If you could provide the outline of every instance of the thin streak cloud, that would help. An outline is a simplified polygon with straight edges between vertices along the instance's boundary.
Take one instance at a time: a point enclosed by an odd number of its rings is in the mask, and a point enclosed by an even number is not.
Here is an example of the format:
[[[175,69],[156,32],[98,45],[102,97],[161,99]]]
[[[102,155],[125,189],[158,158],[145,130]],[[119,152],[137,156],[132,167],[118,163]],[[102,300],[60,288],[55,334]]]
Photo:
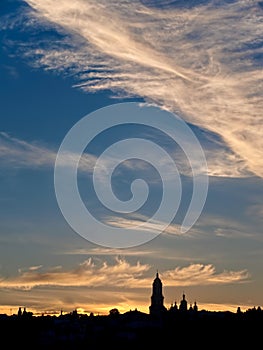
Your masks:
[[[36,142],[30,142],[16,138],[4,132],[0,132],[0,158],[3,165],[15,168],[28,168],[36,169],[48,167],[54,167],[57,154],[55,150],[42,145]],[[208,175],[216,177],[234,177],[239,178],[244,177],[248,177],[252,175],[248,170],[244,161],[240,157],[220,146],[213,150],[207,146],[203,146],[206,155],[208,166]],[[192,177],[192,171],[188,161],[182,152],[172,152],[171,154],[174,159],[177,168],[180,174]],[[88,153],[84,153],[80,160],[78,169],[82,172],[88,173],[92,173],[97,160],[96,156]],[[148,165],[135,159],[123,162],[124,170],[136,169],[142,171],[147,170]],[[112,159],[104,158],[100,172],[101,180],[103,181],[107,172],[107,168],[111,166]],[[167,176],[174,177],[174,169],[164,160],[160,160],[160,164],[166,169]],[[65,154],[64,166],[70,166],[70,164],[75,163],[76,155],[72,153],[70,154]],[[200,169],[201,172],[207,169]],[[151,182],[151,178],[148,178],[149,182]]]
[[[29,142],[13,137],[8,134],[4,132],[0,132],[0,159],[2,160],[2,164],[10,167],[17,168],[29,168],[36,169],[48,167],[49,169],[54,167],[57,155],[56,151],[39,144],[35,142]],[[92,172],[95,163],[97,158],[91,154],[85,153],[82,157],[79,163],[79,170],[86,172]],[[64,155],[63,163],[68,166],[74,162],[77,156],[73,153],[69,153]]]
[[[67,35],[59,42],[44,43],[44,47],[28,47],[25,55],[34,56],[36,65],[57,71],[76,75],[76,86],[88,91],[112,90],[118,93],[139,96],[177,113],[188,121],[221,136],[226,144],[246,165],[251,172],[258,176],[263,177],[263,164],[262,155],[263,147],[262,132],[263,118],[262,83],[263,79],[262,62],[262,45],[261,40],[263,32],[262,10],[257,1],[248,0],[219,3],[212,1],[208,4],[187,8],[170,7],[166,9],[148,7],[137,1],[130,2],[124,1],[116,3],[110,0],[92,1],[77,0],[73,2],[69,0],[54,1],[26,0],[33,10],[27,13],[28,19],[36,18],[44,26],[48,25]],[[26,27],[33,25],[31,20]]]
[[[155,232],[159,233],[162,229],[164,225],[164,223],[159,221],[149,222],[148,224],[147,220],[150,218],[144,215],[138,214],[135,216],[125,217],[113,216],[109,216],[105,217],[103,221],[108,225],[111,225],[120,228],[127,229],[131,229],[133,230],[137,228],[140,231],[145,230],[143,231]],[[163,233],[182,236],[182,234],[180,225],[172,224],[170,224],[165,230]],[[143,224],[143,227],[140,226]]]

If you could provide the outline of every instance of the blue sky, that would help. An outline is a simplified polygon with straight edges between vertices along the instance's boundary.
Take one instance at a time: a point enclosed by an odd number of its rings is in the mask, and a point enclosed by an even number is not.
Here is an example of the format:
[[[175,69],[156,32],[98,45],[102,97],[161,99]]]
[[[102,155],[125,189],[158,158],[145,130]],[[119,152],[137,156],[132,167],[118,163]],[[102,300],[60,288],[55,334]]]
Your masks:
[[[136,307],[147,312],[150,301],[151,285],[157,269],[163,282],[166,307],[180,299],[184,291],[189,302],[197,301],[200,307],[211,309],[234,309],[262,305],[262,226],[263,220],[262,145],[262,3],[255,1],[190,1],[186,3],[179,1],[113,1],[63,0],[58,3],[47,0],[5,1],[0,4],[1,26],[0,94],[1,100],[0,158],[1,162],[0,288],[1,312],[15,312],[20,305],[37,312],[70,311],[76,307],[87,312],[108,313],[109,308],[118,307],[122,312]],[[186,157],[174,142],[160,131],[134,124],[119,126],[103,132],[85,149],[84,166],[80,171],[78,180],[82,198],[95,217],[124,231],[147,220],[158,206],[162,189],[160,176],[152,166],[136,159],[122,164],[113,175],[112,184],[117,197],[122,200],[130,200],[132,180],[142,177],[149,185],[149,198],[139,212],[122,215],[107,211],[98,201],[92,187],[92,165],[104,149],[120,140],[137,137],[157,144],[171,154],[175,160],[182,184],[182,197],[177,214],[165,231],[150,241],[130,248],[106,247],[85,239],[71,228],[63,216],[57,203],[54,185],[54,168],[56,156],[62,141],[71,128],[84,117],[105,107],[124,102],[142,102],[176,114],[185,121],[200,143],[206,157],[209,186],[206,201],[201,215],[189,231],[182,236],[179,229],[191,198],[193,183]],[[154,232],[160,223],[148,227]],[[160,160],[160,167],[167,165]]]

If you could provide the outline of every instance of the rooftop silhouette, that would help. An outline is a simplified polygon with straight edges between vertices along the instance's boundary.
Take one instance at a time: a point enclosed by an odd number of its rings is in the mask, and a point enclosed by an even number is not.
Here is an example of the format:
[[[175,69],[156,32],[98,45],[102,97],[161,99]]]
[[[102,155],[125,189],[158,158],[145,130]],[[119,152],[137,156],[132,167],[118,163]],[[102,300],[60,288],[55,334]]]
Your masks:
[[[4,314],[0,315],[0,326],[2,342],[7,341],[10,347],[21,345],[21,338],[29,348],[46,349],[61,349],[96,348],[114,345],[115,349],[136,347],[148,345],[152,342],[156,345],[168,341],[174,341],[174,336],[183,337],[189,346],[200,347],[203,341],[207,341],[207,337],[201,338],[205,334],[215,338],[217,346],[232,341],[234,346],[247,338],[251,345],[255,339],[255,330],[263,324],[263,312],[259,306],[248,309],[243,313],[239,306],[235,312],[198,310],[197,302],[189,306],[184,291],[179,306],[176,302],[167,309],[164,305],[164,298],[162,288],[162,282],[157,272],[152,284],[152,293],[150,299],[149,313],[145,313],[135,309],[122,313],[116,308],[110,309],[108,315],[79,314],[77,310],[67,313],[60,312],[59,316],[46,315],[36,316],[25,308],[19,307],[17,313],[10,316]]]

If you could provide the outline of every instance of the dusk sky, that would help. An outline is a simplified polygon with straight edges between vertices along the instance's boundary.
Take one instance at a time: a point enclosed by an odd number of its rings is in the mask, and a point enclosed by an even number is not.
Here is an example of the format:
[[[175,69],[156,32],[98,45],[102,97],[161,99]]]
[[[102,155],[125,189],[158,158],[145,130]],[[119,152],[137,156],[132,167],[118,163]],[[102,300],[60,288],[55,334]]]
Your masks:
[[[179,303],[184,292],[190,305],[196,301],[199,309],[235,311],[239,305],[242,310],[263,305],[263,46],[263,2],[251,0],[173,0],[114,1],[110,0],[1,0],[0,5],[1,46],[0,67],[0,178],[0,313],[16,313],[19,307],[24,307],[36,314],[67,312],[77,309],[81,312],[106,314],[115,307],[124,312],[135,308],[148,314],[153,280],[157,270],[163,283],[164,303],[167,308],[175,301]],[[78,168],[76,173],[77,185],[83,206],[97,220],[88,222],[73,201],[72,189],[68,184],[66,175],[74,171],[74,163]],[[65,137],[77,129],[73,145],[59,158],[58,153]],[[77,153],[82,142],[87,142],[79,159]],[[69,197],[63,198],[58,193],[64,189]],[[116,200],[109,194],[107,185],[111,186]],[[76,226],[69,219],[66,212],[75,220]],[[88,134],[96,136],[88,142]],[[192,223],[184,230],[185,222]]]

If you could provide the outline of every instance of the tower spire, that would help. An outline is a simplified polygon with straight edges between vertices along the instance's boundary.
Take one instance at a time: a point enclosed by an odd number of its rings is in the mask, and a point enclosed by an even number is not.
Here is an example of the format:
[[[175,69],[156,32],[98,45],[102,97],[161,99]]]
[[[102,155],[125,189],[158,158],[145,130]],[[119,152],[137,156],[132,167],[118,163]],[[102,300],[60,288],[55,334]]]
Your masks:
[[[155,280],[154,278],[154,280],[152,285],[152,289],[151,304],[149,308],[150,310],[150,314],[159,315],[166,310],[165,306],[163,305],[164,297],[162,293],[162,283],[160,277],[159,279],[159,274],[157,269]]]

